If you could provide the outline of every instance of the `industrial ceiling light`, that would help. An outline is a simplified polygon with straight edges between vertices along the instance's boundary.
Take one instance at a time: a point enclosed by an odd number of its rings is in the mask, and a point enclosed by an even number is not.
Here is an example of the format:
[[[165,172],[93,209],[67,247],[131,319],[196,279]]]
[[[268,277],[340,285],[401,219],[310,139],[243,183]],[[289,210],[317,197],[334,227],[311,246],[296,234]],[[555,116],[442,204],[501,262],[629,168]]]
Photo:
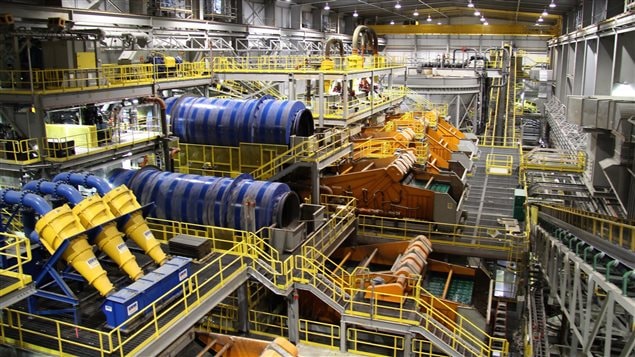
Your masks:
[[[419,14],[417,10],[415,8],[414,14],[413,12],[413,16],[416,16],[414,17],[419,16]]]
[[[440,22],[437,22],[437,25],[442,25],[442,22],[438,21]]]
[[[551,0],[551,3],[549,5],[550,8],[555,8],[557,6],[555,2],[555,0]]]
[[[433,21],[432,20],[431,16],[429,14],[426,21],[429,22]]]
[[[472,0],[468,0],[468,2],[467,7],[472,8],[474,7],[474,3],[473,5]]]
[[[359,16],[357,10],[355,10],[352,16],[354,17],[358,17]]]
[[[395,5],[394,4],[395,9],[400,9],[402,7],[399,1],[397,1]]]
[[[546,9],[544,9],[541,15],[544,17],[548,16],[548,13]]]
[[[394,25],[395,24],[394,20],[391,20],[390,23],[390,25]]]
[[[543,22],[545,20],[541,17],[539,17],[537,21],[539,22]]]
[[[483,17],[485,16],[481,16],[480,20],[481,22],[485,22],[487,20]]]
[[[480,16],[481,14],[479,10],[475,10],[474,15],[475,16]]]
[[[488,26],[489,24],[486,20],[483,24],[484,26]]]
[[[324,7],[324,10],[328,11],[329,9],[330,11],[330,6],[329,6],[328,2],[327,2]]]

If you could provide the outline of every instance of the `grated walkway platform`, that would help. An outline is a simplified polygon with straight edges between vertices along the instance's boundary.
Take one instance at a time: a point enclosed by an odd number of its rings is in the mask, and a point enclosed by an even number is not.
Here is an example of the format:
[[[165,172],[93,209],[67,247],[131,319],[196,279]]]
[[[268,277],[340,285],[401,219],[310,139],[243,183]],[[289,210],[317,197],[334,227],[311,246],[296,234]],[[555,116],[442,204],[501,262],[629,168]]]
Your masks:
[[[499,226],[496,219],[506,217],[513,217],[514,190],[518,184],[518,176],[519,154],[518,149],[489,148],[481,148],[481,158],[476,164],[473,176],[468,178],[469,192],[464,203],[463,208],[467,211],[468,215],[465,225],[478,226],[487,226],[494,227]],[[485,158],[488,154],[509,155],[513,157],[513,167],[512,174],[508,176],[500,175],[487,175],[485,167]]]

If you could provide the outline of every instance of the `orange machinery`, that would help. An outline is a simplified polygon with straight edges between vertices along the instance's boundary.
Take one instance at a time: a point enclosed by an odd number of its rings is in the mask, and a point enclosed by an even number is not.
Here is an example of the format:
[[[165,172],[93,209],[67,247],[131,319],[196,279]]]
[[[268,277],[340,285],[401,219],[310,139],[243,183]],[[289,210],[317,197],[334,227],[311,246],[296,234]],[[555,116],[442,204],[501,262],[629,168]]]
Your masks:
[[[366,288],[365,298],[373,297],[377,300],[400,303],[403,297],[413,293],[412,289],[417,282],[419,277],[422,277],[420,284],[429,286],[430,291],[422,291],[420,298],[430,301],[432,294],[443,301],[447,310],[446,315],[455,314],[458,306],[471,303],[463,296],[457,299],[456,289],[457,285],[462,286],[465,281],[474,281],[476,274],[476,269],[435,260],[429,258],[432,251],[432,243],[426,236],[420,235],[409,241],[396,241],[345,247],[340,248],[333,254],[332,258],[341,260],[339,267],[348,262],[362,262],[356,270],[357,281],[353,284],[357,286],[361,285]],[[387,266],[391,266],[390,270],[368,272],[367,268],[370,264]]]
[[[430,240],[423,235],[420,235],[411,240],[403,254],[398,257],[390,271],[379,273],[375,273],[371,279],[372,285],[366,287],[365,298],[369,298],[374,297],[375,299],[390,302],[401,303],[405,295],[410,292],[412,285],[408,284],[408,280],[424,274],[427,263],[428,256],[432,251],[432,246]]]
[[[443,171],[453,171],[463,179],[472,166],[471,160],[477,150],[475,141],[461,132],[441,117],[439,117],[436,111],[428,111],[424,112],[409,112],[396,115],[388,116],[386,123],[382,126],[369,127],[363,128],[359,134],[352,138],[355,151],[354,158],[385,156],[388,150],[390,155],[397,149],[413,149],[417,157],[417,162],[425,165],[426,170],[431,173],[439,173]]]
[[[203,356],[209,352],[216,356],[235,357],[297,357],[299,354],[296,346],[283,337],[278,337],[271,342],[264,341],[250,338],[210,333],[203,331],[194,331],[194,338],[199,341],[204,347],[196,356]]]
[[[462,215],[461,207],[466,191],[466,186],[458,176],[452,172],[433,174],[425,171],[424,167],[416,164],[416,157],[412,150],[396,152],[395,156],[375,159],[363,159],[352,162],[348,162],[325,169],[321,178],[321,184],[330,188],[333,194],[338,195],[353,196],[358,200],[357,205],[360,213],[427,220],[445,223],[457,223]]]

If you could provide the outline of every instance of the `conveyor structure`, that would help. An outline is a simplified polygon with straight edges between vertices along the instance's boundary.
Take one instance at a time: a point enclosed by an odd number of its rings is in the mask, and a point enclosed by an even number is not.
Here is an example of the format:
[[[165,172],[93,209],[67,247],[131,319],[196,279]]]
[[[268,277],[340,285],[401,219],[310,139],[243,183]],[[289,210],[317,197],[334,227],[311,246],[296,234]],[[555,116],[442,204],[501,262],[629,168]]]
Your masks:
[[[632,250],[621,248],[622,242],[612,242],[553,216],[550,209],[543,207],[535,207],[541,209],[538,213],[538,224],[533,232],[534,249],[549,288],[549,302],[553,303],[551,310],[561,315],[562,324],[567,324],[558,336],[549,336],[547,331],[540,327],[533,331],[534,336],[565,341],[564,349],[594,356],[631,356],[635,345],[635,333],[632,328],[633,312],[635,308],[634,292],[632,280],[635,263]],[[619,236],[630,236],[635,227],[618,222],[606,223],[602,230],[606,232],[621,232]],[[591,218],[599,227],[603,219],[596,217],[584,217],[575,213],[569,216],[579,222]],[[544,352],[546,345],[532,340],[536,352]]]

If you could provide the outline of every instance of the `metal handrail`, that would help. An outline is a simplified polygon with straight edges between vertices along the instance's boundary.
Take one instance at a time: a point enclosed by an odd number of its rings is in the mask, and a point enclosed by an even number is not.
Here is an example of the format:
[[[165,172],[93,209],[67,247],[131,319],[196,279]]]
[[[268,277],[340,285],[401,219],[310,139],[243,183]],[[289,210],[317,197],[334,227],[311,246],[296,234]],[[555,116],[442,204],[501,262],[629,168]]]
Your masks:
[[[9,292],[23,288],[32,280],[30,275],[24,273],[24,265],[29,262],[32,258],[30,243],[29,239],[12,234],[2,232],[0,235],[0,241],[3,243],[0,246],[0,256],[8,262],[14,259],[13,263],[9,264],[0,268],[0,276],[10,277],[16,279],[15,283],[0,288],[1,296],[9,293]]]
[[[372,235],[390,239],[405,240],[409,241],[414,237],[421,234],[426,235],[433,245],[438,244],[449,245],[457,247],[470,248],[480,250],[488,250],[504,252],[508,252],[513,248],[510,241],[498,238],[500,228],[494,227],[473,226],[434,222],[411,219],[400,219],[380,216],[358,215],[358,234],[363,235]],[[443,232],[443,238],[437,238],[436,233]],[[401,223],[403,226],[398,226],[397,223]]]
[[[618,221],[612,218],[599,216],[591,212],[589,212],[551,205],[543,204],[537,204],[540,210],[549,214],[565,222],[577,227],[605,240],[635,252],[635,225],[630,224]]]

